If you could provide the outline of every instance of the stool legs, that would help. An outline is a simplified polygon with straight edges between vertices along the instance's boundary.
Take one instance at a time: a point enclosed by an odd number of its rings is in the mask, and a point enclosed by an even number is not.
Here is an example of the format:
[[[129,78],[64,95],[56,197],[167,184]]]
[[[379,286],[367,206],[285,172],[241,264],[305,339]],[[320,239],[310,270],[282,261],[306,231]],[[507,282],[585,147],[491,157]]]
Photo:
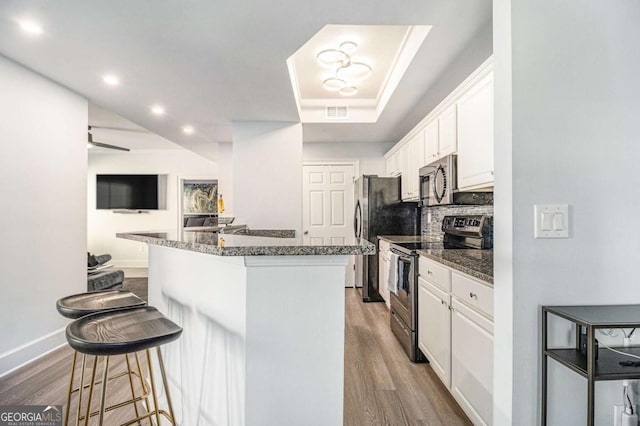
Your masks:
[[[143,378],[141,365],[138,354],[137,352],[134,354],[137,366],[138,372],[138,377],[140,381],[141,386],[143,387],[143,392],[146,388],[146,384]],[[148,389],[145,393],[146,410],[149,411],[150,409],[150,402],[148,397],[149,391],[148,393]]]
[[[153,370],[150,351],[147,349],[146,351],[149,373],[151,384],[152,392],[154,407],[154,412],[156,417],[157,425],[161,425],[159,408],[158,404],[157,395]]]
[[[101,399],[99,415],[99,426],[103,426],[103,421],[107,387],[108,380],[107,379],[108,375],[109,357],[110,356],[106,356],[105,358],[103,374]]]
[[[77,353],[75,350],[74,352],[71,369],[69,388],[67,397],[66,410],[64,424],[66,426],[68,425],[70,406],[71,397],[73,388],[74,376],[77,358]]]
[[[137,403],[135,402],[136,398],[132,376],[133,376],[129,359],[129,354],[124,354],[125,358],[128,372],[128,376],[130,384],[132,399],[134,400],[133,404],[136,417],[137,418],[139,417],[139,413]],[[140,421],[137,425],[141,425]]]
[[[175,424],[175,417],[171,399],[170,397],[169,384],[166,376],[166,372],[160,347],[156,347],[157,355],[159,362],[163,384],[165,391],[170,415],[172,424]]]
[[[87,357],[84,353],[82,356],[82,361],[81,376],[80,385],[78,391],[79,392],[78,399],[78,406],[76,412],[76,426],[79,426],[81,418],[82,395],[83,390],[84,386],[84,382],[86,366],[86,359]]]
[[[95,379],[97,367],[98,356],[95,356],[94,359],[93,367],[90,386],[86,413],[85,418],[85,426],[88,426],[90,417],[91,399],[92,401],[94,387],[95,383]]]

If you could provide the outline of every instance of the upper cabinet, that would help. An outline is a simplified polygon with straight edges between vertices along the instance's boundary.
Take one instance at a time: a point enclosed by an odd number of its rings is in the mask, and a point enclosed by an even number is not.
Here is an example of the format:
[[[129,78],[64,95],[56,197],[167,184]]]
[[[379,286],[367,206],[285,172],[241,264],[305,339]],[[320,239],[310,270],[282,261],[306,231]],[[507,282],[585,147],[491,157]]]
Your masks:
[[[439,133],[440,137],[439,140],[438,157],[442,157],[456,152],[458,143],[458,138],[457,105],[453,104],[446,109],[439,118]]]
[[[493,141],[494,137],[493,124],[493,73],[489,73],[463,95],[457,103],[458,113],[458,186],[460,190],[493,186]]]
[[[493,186],[493,62],[491,57],[484,63],[385,155],[387,163],[387,176],[402,176],[402,199],[406,201],[419,199],[419,168],[450,154],[457,153],[458,190],[474,190]]]
[[[434,161],[438,158],[439,144],[439,121],[440,120],[436,119],[427,124],[424,131],[425,137],[425,153],[424,166]]]

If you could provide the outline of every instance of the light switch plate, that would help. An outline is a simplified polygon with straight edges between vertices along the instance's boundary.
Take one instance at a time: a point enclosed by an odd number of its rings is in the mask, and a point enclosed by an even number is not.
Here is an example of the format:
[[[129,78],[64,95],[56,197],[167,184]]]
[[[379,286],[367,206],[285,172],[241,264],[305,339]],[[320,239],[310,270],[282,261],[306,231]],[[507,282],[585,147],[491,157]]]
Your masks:
[[[534,238],[569,238],[569,208],[568,204],[549,204],[547,205],[534,205]]]

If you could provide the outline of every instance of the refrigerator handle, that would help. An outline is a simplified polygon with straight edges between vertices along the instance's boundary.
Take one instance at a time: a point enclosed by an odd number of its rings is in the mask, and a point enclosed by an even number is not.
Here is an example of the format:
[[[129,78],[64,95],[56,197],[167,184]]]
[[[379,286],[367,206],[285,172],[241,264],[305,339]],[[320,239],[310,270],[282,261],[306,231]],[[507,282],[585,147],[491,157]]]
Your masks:
[[[360,238],[361,236],[362,218],[362,213],[359,199],[356,204],[354,215],[354,235],[356,238]]]

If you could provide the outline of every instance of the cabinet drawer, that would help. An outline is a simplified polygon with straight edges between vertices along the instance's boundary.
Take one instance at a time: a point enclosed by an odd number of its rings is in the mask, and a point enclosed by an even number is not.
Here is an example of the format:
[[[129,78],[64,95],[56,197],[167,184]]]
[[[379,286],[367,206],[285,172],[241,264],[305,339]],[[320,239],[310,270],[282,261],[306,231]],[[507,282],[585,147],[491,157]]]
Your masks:
[[[491,318],[493,318],[493,288],[487,285],[456,272],[452,272],[452,294],[460,300],[468,305],[477,309]]]
[[[419,269],[418,267],[419,276],[440,288],[447,293],[451,291],[451,271],[447,268],[425,257],[421,256],[419,258]]]

